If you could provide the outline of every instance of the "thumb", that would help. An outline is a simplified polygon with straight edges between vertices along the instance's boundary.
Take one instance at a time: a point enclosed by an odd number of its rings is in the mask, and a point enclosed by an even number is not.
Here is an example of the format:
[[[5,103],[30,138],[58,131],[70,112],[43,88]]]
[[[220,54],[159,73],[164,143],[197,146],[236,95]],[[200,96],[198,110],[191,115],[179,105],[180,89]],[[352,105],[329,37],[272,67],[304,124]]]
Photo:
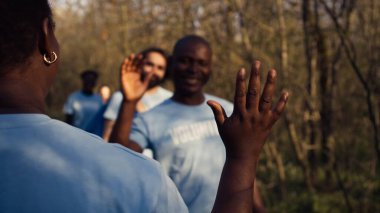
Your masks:
[[[227,117],[225,111],[221,105],[215,101],[208,100],[207,103],[212,110],[215,118],[217,124],[219,130],[221,126],[224,122]]]

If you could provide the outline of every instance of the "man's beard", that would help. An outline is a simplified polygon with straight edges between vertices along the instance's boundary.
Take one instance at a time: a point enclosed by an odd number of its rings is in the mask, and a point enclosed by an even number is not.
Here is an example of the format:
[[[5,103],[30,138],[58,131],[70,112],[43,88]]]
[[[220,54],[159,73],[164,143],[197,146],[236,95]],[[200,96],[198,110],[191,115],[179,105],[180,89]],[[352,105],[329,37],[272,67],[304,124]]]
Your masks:
[[[153,75],[150,80],[148,86],[149,89],[155,87],[159,85],[163,82],[163,79],[161,79],[155,75]],[[141,76],[144,78],[141,80],[144,80],[146,76],[146,75]]]

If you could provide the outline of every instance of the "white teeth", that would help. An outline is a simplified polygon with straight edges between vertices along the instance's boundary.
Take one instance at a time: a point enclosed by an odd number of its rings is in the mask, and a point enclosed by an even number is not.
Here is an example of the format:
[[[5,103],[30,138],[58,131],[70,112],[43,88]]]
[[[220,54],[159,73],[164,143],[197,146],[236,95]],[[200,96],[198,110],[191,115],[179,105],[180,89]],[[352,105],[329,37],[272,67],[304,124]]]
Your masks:
[[[198,79],[194,78],[189,78],[185,80],[186,83],[191,85],[196,84],[198,83]]]

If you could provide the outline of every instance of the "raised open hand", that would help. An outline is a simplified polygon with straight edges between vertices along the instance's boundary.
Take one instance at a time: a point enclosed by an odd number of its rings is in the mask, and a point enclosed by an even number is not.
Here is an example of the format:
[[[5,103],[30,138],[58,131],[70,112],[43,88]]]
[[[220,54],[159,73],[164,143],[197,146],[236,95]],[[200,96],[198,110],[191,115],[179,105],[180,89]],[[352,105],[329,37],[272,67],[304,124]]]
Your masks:
[[[231,158],[245,160],[257,160],[266,139],[270,132],[272,127],[279,118],[285,107],[288,97],[288,93],[284,92],[281,96],[276,106],[272,108],[272,99],[275,88],[276,78],[276,71],[272,69],[269,72],[261,97],[260,96],[260,69],[261,63],[257,60],[252,66],[251,73],[249,81],[248,92],[246,88],[246,71],[243,69],[239,70],[236,80],[236,87],[234,105],[234,110],[231,116],[227,117],[221,105],[214,101],[208,101],[209,106],[212,108],[220,135],[225,145],[226,149],[227,158]]]
[[[142,82],[141,77],[140,66],[142,62],[142,58],[141,55],[136,56],[132,54],[124,60],[121,66],[120,72],[121,90],[124,96],[124,101],[136,102],[140,99],[147,90],[151,75],[146,76],[146,77]]]

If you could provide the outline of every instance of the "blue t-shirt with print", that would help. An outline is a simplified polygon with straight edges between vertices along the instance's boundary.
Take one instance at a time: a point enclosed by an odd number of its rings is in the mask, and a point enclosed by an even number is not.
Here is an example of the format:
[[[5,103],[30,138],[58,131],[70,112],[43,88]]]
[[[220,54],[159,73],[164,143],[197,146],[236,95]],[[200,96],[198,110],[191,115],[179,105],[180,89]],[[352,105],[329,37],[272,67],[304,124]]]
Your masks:
[[[224,108],[228,116],[232,113],[233,107],[231,103],[225,100],[210,95],[206,95],[206,99],[202,104],[194,106],[186,105],[168,99],[159,105],[147,112],[138,114],[134,119],[131,130],[130,139],[136,142],[143,148],[149,147],[153,150],[154,158],[160,162],[163,168],[172,179],[176,185],[185,202],[188,207],[190,212],[211,212],[215,199],[223,166],[225,161],[225,149],[222,141],[219,135],[212,111],[206,103],[207,100],[214,100],[220,103]]]

